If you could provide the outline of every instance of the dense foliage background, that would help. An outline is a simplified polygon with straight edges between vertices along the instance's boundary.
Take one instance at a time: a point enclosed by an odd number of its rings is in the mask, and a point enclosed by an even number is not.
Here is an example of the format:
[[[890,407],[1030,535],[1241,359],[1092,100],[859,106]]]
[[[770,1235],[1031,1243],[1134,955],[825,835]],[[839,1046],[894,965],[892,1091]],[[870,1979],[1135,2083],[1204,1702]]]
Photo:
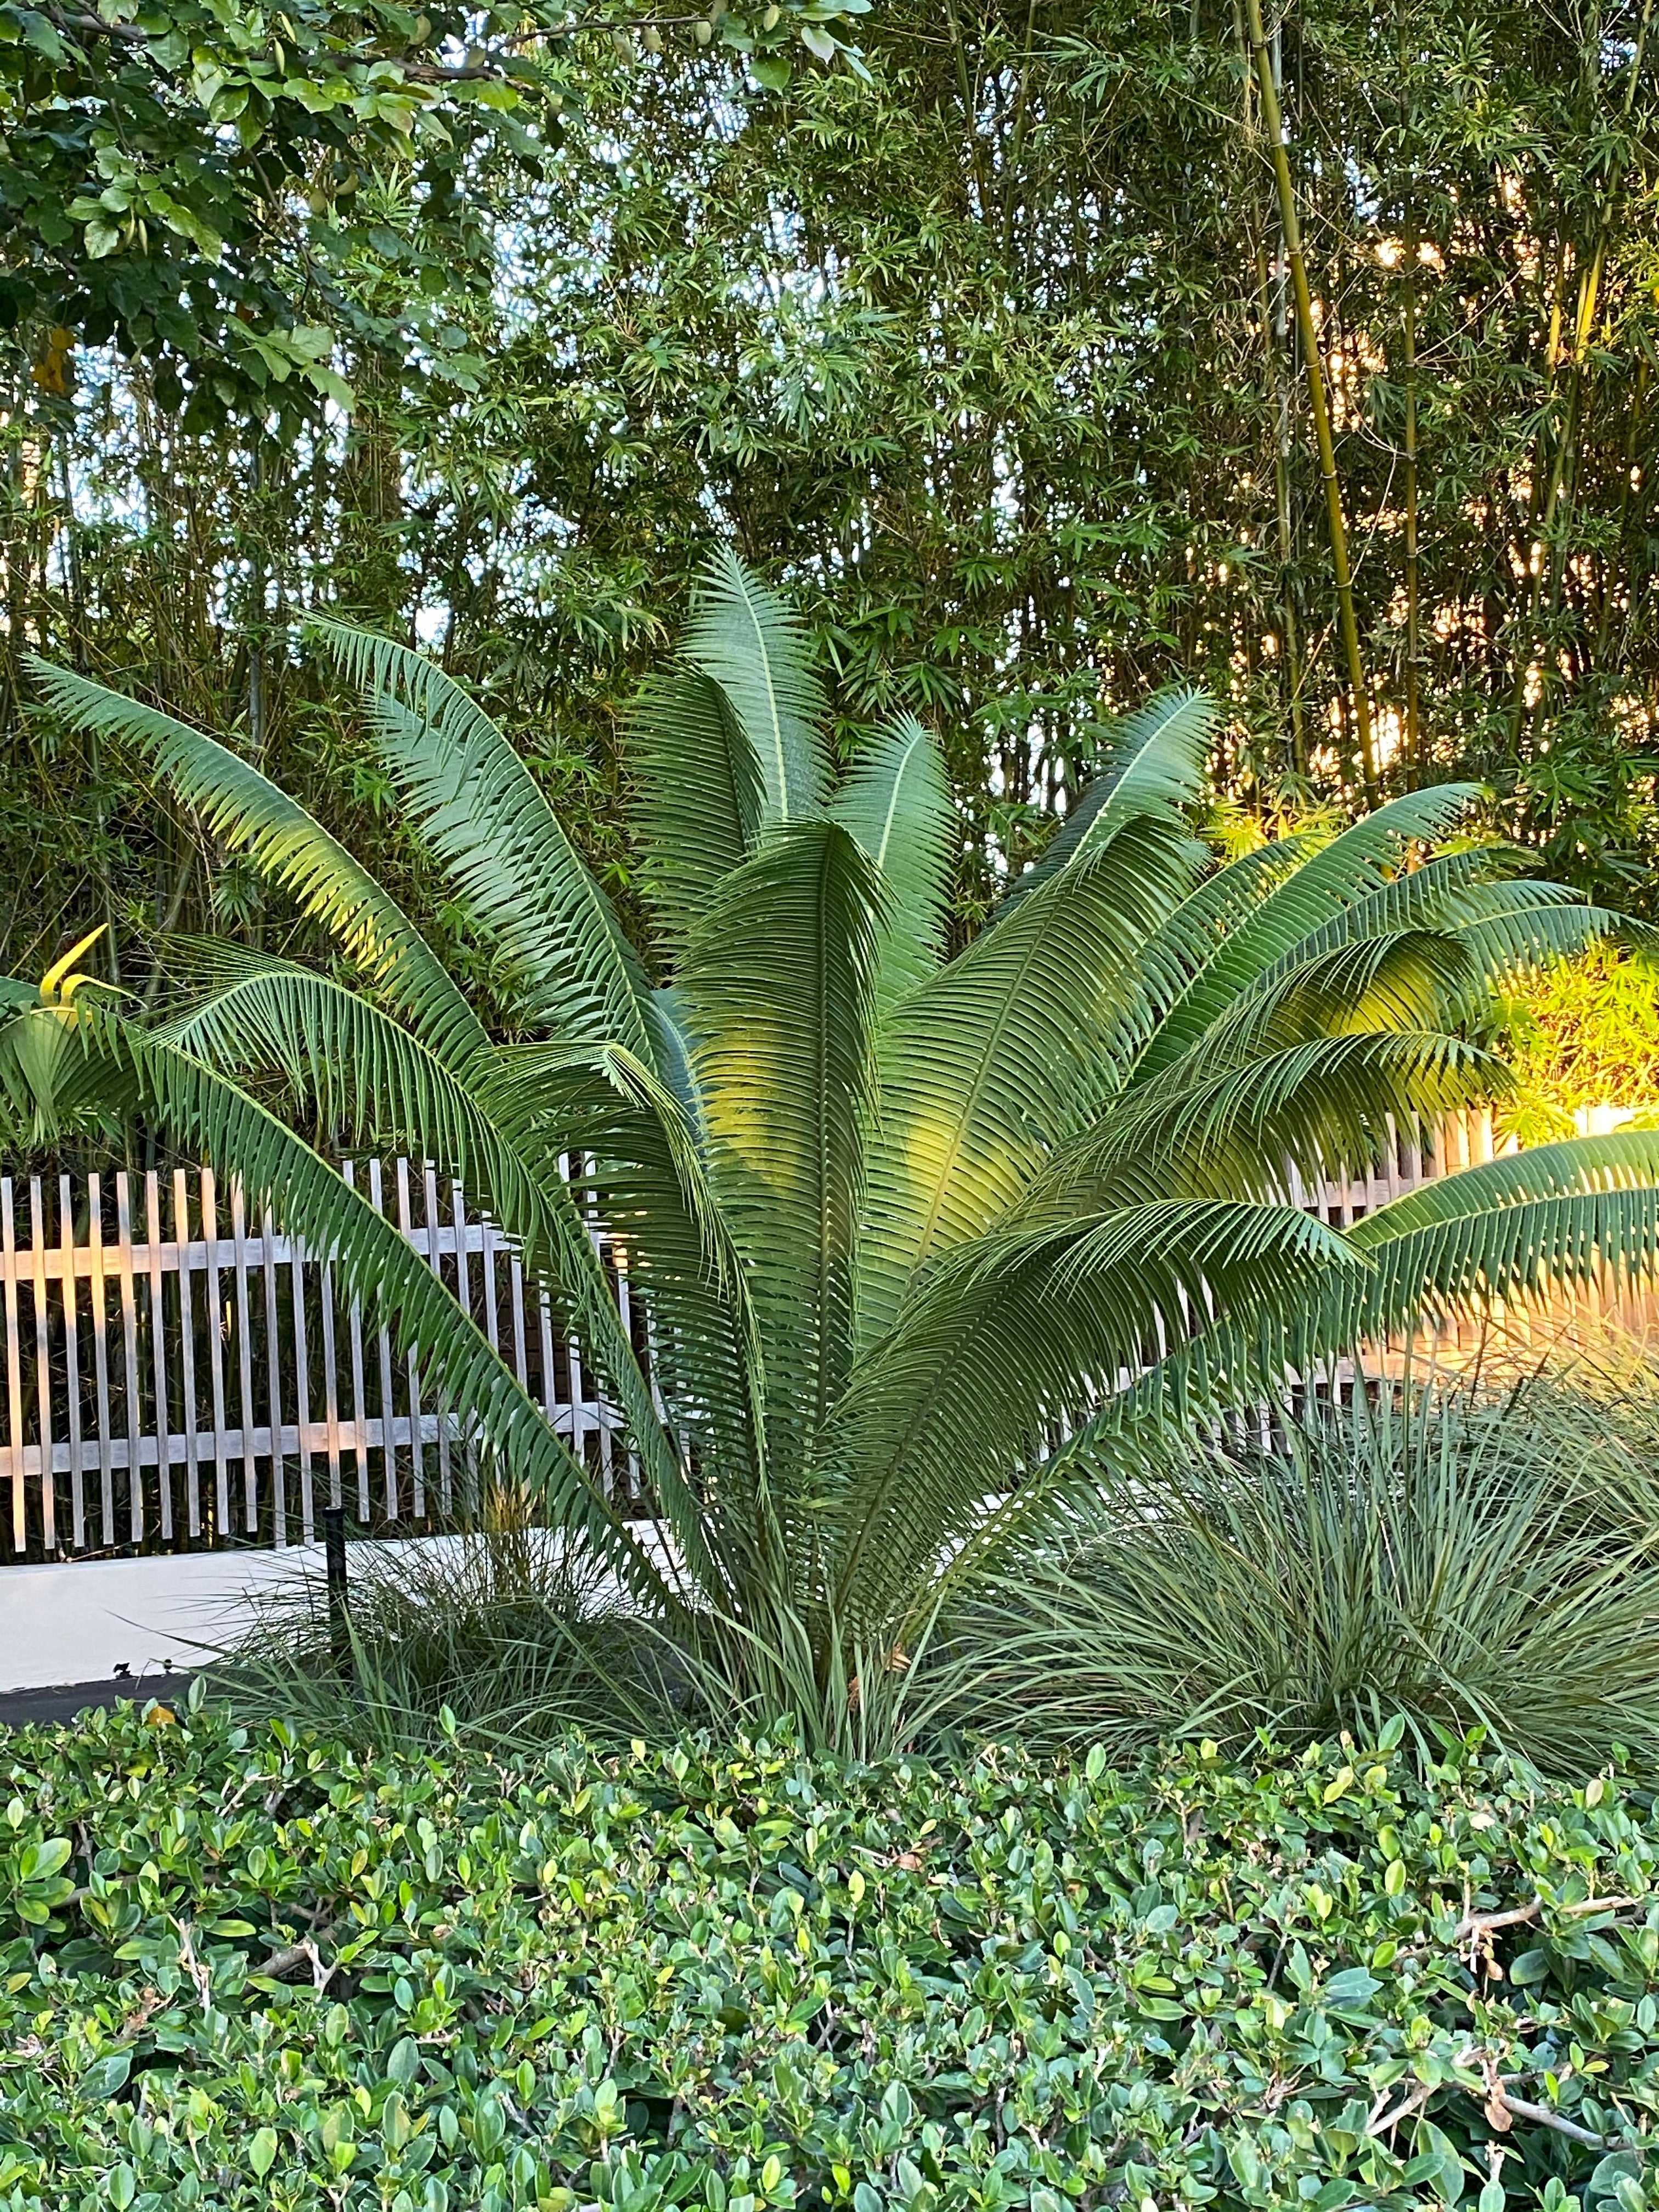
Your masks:
[[[330,684],[295,641],[295,618],[319,602],[434,643],[501,712],[618,888],[629,873],[614,805],[616,714],[719,536],[814,608],[849,726],[902,697],[940,732],[972,830],[957,890],[965,927],[1079,779],[1097,717],[1177,673],[1213,685],[1227,704],[1215,762],[1224,828],[1358,793],[1363,775],[1337,637],[1324,498],[1243,0],[890,1],[856,25],[869,80],[750,21],[529,40],[494,14],[462,58],[428,16],[307,14],[293,42],[255,9],[139,11],[174,71],[173,105],[99,58],[112,44],[48,11],[0,9],[0,191],[7,196],[3,634],[0,640],[1,958],[15,972],[41,967],[69,929],[108,917],[115,975],[140,980],[158,926],[262,927],[257,888],[179,811],[159,838],[125,758],[58,732],[30,707],[17,659],[31,646],[226,729],[336,821],[375,814],[385,794]],[[1641,906],[1654,837],[1654,391],[1659,109],[1644,0],[1298,2],[1265,27],[1284,101],[1384,787],[1472,771],[1553,872]],[[179,195],[222,155],[228,211]],[[344,68],[371,26],[389,82]]]

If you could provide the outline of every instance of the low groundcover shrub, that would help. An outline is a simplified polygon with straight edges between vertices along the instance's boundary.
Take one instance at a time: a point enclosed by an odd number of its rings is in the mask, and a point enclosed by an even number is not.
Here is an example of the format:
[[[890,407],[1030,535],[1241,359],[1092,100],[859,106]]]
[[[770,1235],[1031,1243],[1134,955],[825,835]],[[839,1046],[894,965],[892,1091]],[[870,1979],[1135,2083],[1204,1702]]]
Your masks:
[[[605,1755],[573,1739],[524,1764],[465,1753],[389,1760],[201,1706],[171,1716],[152,1706],[0,1739],[0,2206],[482,2211],[698,2204],[722,2212],[830,2203],[862,2212],[1008,2207],[1446,2203],[1644,2206],[1659,2081],[1659,1821],[1616,1778],[1559,1789],[1467,1747],[1426,1773],[1401,1751],[1337,1745],[1233,1765],[1203,1746],[1171,1751],[1134,1773],[989,1749],[945,1765],[846,1766],[776,1742]]]

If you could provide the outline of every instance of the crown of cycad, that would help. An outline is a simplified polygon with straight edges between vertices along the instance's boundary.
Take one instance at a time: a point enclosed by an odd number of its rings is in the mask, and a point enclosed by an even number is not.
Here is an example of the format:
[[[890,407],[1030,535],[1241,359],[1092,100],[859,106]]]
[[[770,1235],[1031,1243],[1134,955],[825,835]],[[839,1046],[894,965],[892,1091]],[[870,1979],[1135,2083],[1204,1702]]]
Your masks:
[[[1396,1132],[1503,1088],[1504,1066],[1466,1040],[1470,1013],[1492,988],[1613,926],[1561,888],[1522,878],[1502,848],[1443,844],[1473,795],[1457,786],[1407,794],[1323,842],[1291,835],[1222,866],[1194,832],[1213,709],[1199,693],[1175,690],[1095,732],[1096,772],[1046,853],[963,951],[945,957],[949,895],[964,839],[935,738],[908,714],[873,732],[838,774],[806,632],[785,602],[725,553],[705,573],[678,652],[641,690],[627,726],[634,836],[650,943],[636,946],[506,734],[455,681],[404,646],[322,620],[314,635],[354,684],[407,826],[495,957],[510,1023],[489,1029],[434,945],[360,860],[232,747],[61,669],[35,671],[56,712],[127,743],[224,847],[246,854],[331,945],[329,963],[292,963],[225,944],[194,949],[193,991],[161,1021],[104,1006],[82,1024],[87,1067],[269,1200],[411,1344],[483,1441],[659,1614],[738,1626],[754,1650],[795,1639],[815,1680],[848,1678],[849,1639],[903,1646],[977,1570],[1052,1523],[1106,1460],[1155,1449],[1173,1420],[1277,1387],[1288,1368],[1442,1310],[1531,1295],[1602,1261],[1645,1266],[1654,1248],[1659,1138],[1647,1133],[1551,1146],[1442,1180],[1339,1232],[1288,1202],[1290,1170],[1309,1182],[1374,1163]],[[463,1177],[550,1289],[623,1421],[666,1546],[648,1546],[430,1272],[294,1127],[325,1126],[438,1162]],[[650,1318],[648,1358],[630,1340],[588,1222],[602,1213]]]

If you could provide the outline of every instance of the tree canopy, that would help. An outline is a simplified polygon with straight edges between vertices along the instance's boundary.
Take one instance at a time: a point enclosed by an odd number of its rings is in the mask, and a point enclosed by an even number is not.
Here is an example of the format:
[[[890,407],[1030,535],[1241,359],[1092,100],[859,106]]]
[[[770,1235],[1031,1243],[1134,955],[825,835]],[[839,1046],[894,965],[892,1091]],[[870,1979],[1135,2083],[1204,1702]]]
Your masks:
[[[98,887],[118,975],[143,975],[150,933],[202,919],[257,937],[281,916],[186,807],[155,813],[119,747],[63,744],[25,706],[17,658],[38,647],[225,729],[342,830],[384,815],[385,788],[333,677],[301,644],[300,617],[321,605],[440,646],[446,667],[477,684],[623,905],[637,913],[617,801],[622,718],[711,543],[722,538],[799,598],[827,657],[837,749],[901,709],[934,730],[968,825],[950,927],[969,935],[1081,787],[1109,718],[1167,680],[1203,683],[1216,697],[1213,828],[1236,846],[1364,798],[1368,779],[1341,629],[1313,374],[1328,419],[1378,796],[1460,775],[1486,787],[1485,818],[1595,896],[1646,908],[1653,848],[1655,82],[1644,0],[1428,0],[1410,9],[1313,0],[1259,18],[1254,0],[1141,8],[1123,0],[892,0],[854,24],[770,11],[555,39],[556,16],[491,18],[476,65],[440,16],[313,16],[288,41],[270,18],[234,84],[175,59],[145,175],[226,243],[221,258],[88,166],[104,117],[129,151],[166,39],[110,39],[36,10],[7,54],[4,190],[33,197],[8,240],[3,833],[20,859],[0,910],[11,965],[38,973]],[[1300,315],[1263,88],[1275,89],[1308,299]],[[198,197],[161,181],[211,142]],[[331,85],[325,113],[270,74],[282,69]],[[813,55],[855,29],[865,74]]]
[[[538,7],[416,9],[300,0],[284,10],[190,0],[43,9],[8,3],[0,11],[6,142],[0,182],[10,243],[0,284],[0,325],[46,331],[37,382],[66,390],[73,349],[110,345],[143,365],[152,397],[190,431],[218,431],[234,410],[291,420],[324,398],[348,406],[352,395],[331,354],[393,344],[393,330],[362,292],[368,272],[395,281],[404,346],[452,350],[447,295],[489,289],[514,199],[558,173],[568,51],[602,31],[629,50],[635,21],[659,52],[661,12],[631,0],[594,11],[547,0]],[[845,52],[838,32],[869,0],[775,0],[748,14],[721,9],[700,22],[704,40],[743,58],[754,81],[787,83],[795,40],[827,61]]]

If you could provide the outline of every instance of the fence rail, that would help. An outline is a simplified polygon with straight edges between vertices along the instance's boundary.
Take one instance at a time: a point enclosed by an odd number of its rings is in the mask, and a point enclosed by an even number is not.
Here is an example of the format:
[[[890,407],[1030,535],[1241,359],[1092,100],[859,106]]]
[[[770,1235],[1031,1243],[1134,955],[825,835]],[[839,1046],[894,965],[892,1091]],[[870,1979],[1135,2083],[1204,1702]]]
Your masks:
[[[464,1498],[468,1460],[460,1422],[386,1332],[368,1330],[360,1306],[338,1296],[331,1267],[263,1218],[250,1222],[241,1192],[202,1170],[0,1179],[0,1277],[5,1345],[4,1446],[0,1448],[0,1562],[313,1540],[321,1504],[342,1504],[361,1526],[387,1533],[441,1524]],[[611,1487],[629,1491],[635,1476],[617,1419],[507,1239],[431,1167],[401,1160],[346,1162],[343,1170],[435,1271],[503,1354],[554,1426]],[[1291,1191],[1297,1204],[1343,1228],[1426,1179],[1493,1156],[1491,1115],[1468,1113],[1449,1121],[1427,1152],[1401,1139],[1366,1178]],[[597,1224],[592,1225],[622,1314],[643,1355],[644,1317]],[[1585,1126],[1612,1127],[1619,1114],[1600,1109]]]

